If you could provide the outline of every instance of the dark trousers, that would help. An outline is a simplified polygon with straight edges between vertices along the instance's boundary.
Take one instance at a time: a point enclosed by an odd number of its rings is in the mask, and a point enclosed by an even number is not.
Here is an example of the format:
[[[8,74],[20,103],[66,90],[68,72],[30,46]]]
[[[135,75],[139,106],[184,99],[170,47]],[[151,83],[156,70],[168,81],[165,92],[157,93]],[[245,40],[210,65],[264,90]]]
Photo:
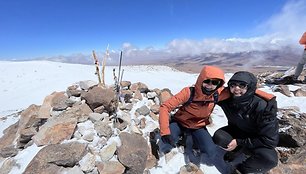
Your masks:
[[[171,122],[169,128],[170,126],[171,136],[176,144],[179,140],[181,136],[187,136],[186,139],[185,158],[185,162],[192,162],[196,164],[198,163],[202,163],[208,165],[214,165],[220,173],[225,174],[223,173],[228,173],[229,169],[227,165],[222,159],[224,153],[219,150],[221,150],[213,141],[211,136],[206,127],[205,127],[198,129],[191,129],[185,128],[181,126],[176,122]],[[173,147],[169,144],[162,142],[164,141],[159,141],[159,148],[161,152],[166,153],[164,152],[169,152]],[[200,159],[195,159],[192,152],[194,145],[200,152]]]
[[[211,137],[211,136],[207,130],[206,127],[199,129],[190,129],[184,128],[181,126],[176,122],[171,122],[169,128],[170,126],[171,135],[175,143],[177,143],[182,135],[185,133],[186,133],[192,136],[192,139],[196,144],[201,153],[203,153],[207,154],[209,158],[213,158],[215,156],[216,148],[217,148]],[[168,151],[173,148],[171,145],[164,143],[161,140],[160,143],[160,148],[161,152],[165,152]]]
[[[240,172],[245,173],[264,173],[268,171],[277,165],[278,159],[277,153],[276,152],[274,148],[263,147],[253,148],[252,149],[245,147],[239,147],[239,146],[233,151],[237,151],[237,153],[246,153],[247,158],[243,161],[237,165],[237,168]],[[217,145],[224,145],[224,143],[220,137],[226,137],[224,140],[227,144],[229,135],[234,139],[244,139],[248,137],[248,135],[246,134],[241,130],[236,127],[230,126],[225,126],[216,131],[213,137],[213,138]],[[232,156],[236,156],[238,155],[234,155]]]

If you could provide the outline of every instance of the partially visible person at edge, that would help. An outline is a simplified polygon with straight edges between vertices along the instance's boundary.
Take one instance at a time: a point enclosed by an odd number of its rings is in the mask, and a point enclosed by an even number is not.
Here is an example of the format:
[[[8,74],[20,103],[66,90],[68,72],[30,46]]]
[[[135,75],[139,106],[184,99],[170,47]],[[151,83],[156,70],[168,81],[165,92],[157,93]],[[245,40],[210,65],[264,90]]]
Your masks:
[[[226,99],[230,96],[228,91],[226,90],[220,94],[223,89],[224,79],[224,72],[220,68],[212,66],[204,66],[197,79],[194,89],[195,90],[193,101],[187,105],[183,105],[189,100],[191,93],[189,87],[183,88],[180,92],[169,99],[160,106],[159,120],[161,137],[160,146],[160,150],[163,154],[169,152],[176,144],[182,134],[188,132],[196,144],[202,154],[206,154],[212,163],[218,160],[216,154],[217,147],[213,141],[211,136],[207,130],[206,125],[210,125],[209,118],[215,105],[214,100],[214,93],[216,92],[219,94],[218,101]],[[179,108],[173,117],[169,119],[170,112],[177,108]],[[265,95],[264,91],[259,91],[260,95]],[[267,98],[268,101],[271,98]]]
[[[293,77],[293,78],[296,82],[298,79],[298,78],[303,70],[303,68],[306,62],[306,32],[304,32],[304,33],[300,39],[299,42],[302,45],[304,45],[304,49],[302,57],[299,61],[296,67],[294,76]],[[304,82],[306,82],[306,74],[303,81]]]
[[[278,127],[278,121],[276,117],[277,111],[277,105],[275,97],[267,102],[263,99],[255,95],[257,80],[255,76],[252,73],[244,71],[239,71],[232,76],[228,82],[228,86],[230,91],[231,97],[218,103],[223,110],[228,120],[228,125],[217,130],[214,134],[213,139],[216,144],[224,148],[227,152],[223,158],[231,164],[239,154],[246,154],[247,158],[236,163],[233,169],[238,173],[265,173],[277,165],[278,161],[278,157],[275,148],[277,145],[279,140]]]

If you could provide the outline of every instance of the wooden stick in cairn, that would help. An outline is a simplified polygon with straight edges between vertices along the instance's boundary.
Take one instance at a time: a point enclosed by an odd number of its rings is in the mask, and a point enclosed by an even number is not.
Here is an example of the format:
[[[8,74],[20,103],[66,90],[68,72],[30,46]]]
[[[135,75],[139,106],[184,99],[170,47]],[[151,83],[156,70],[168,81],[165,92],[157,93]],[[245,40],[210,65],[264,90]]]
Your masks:
[[[108,57],[109,59],[109,45],[108,45],[103,59],[102,66],[102,70],[101,74],[102,78],[102,85],[105,86],[105,71],[106,61]]]
[[[99,62],[97,58],[94,50],[92,51],[93,55],[94,61],[96,68],[96,72],[94,73],[98,76],[99,86],[101,85],[101,79],[99,69]],[[104,86],[103,83],[102,85]]]

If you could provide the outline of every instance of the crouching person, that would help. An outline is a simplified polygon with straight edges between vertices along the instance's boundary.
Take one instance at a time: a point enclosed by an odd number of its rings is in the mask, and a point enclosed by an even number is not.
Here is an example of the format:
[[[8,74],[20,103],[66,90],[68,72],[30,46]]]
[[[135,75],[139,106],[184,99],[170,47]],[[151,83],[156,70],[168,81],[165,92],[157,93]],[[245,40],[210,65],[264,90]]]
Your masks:
[[[223,88],[224,80],[224,74],[222,70],[217,67],[211,66],[204,66],[198,77],[194,87],[185,87],[177,94],[172,97],[162,104],[160,108],[159,119],[161,139],[160,144],[160,151],[167,154],[176,144],[182,134],[186,133],[190,135],[202,154],[205,154],[212,162],[216,155],[216,151],[217,147],[214,143],[211,136],[207,130],[206,125],[210,124],[209,119],[216,102],[216,96],[220,93]],[[171,111],[176,109],[177,108],[179,109],[171,119],[169,117]]]
[[[234,165],[234,170],[238,173],[265,173],[277,165],[278,159],[277,152],[274,150],[278,143],[279,138],[278,129],[278,121],[276,117],[277,111],[277,104],[275,98],[267,102],[267,101],[262,98],[255,95],[257,80],[253,74],[245,71],[241,71],[235,73],[231,78],[228,83],[229,90],[231,95],[229,98],[218,103],[223,110],[228,120],[228,125],[217,130],[214,134],[213,139],[215,143],[228,152],[225,153],[224,160],[231,162],[241,153],[246,154],[244,159]]]

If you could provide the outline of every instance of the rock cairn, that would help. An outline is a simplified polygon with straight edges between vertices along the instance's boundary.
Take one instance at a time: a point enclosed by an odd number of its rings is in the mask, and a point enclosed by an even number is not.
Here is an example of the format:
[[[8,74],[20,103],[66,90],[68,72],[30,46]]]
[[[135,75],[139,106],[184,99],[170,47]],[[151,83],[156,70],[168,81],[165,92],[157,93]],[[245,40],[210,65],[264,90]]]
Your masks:
[[[14,167],[19,167],[12,157],[16,155],[34,144],[42,148],[32,160],[26,168],[24,174],[41,173],[103,173],[107,174],[120,173],[142,174],[146,170],[156,166],[157,160],[151,151],[151,146],[149,133],[158,128],[158,117],[160,101],[164,101],[172,95],[168,89],[160,90],[159,89],[149,90],[147,86],[140,82],[132,84],[128,81],[122,81],[121,101],[119,103],[119,109],[115,108],[116,97],[113,86],[107,87],[99,87],[96,82],[90,81],[82,81],[69,87],[63,92],[55,92],[44,98],[42,106],[32,105],[20,113],[15,114],[20,117],[18,122],[7,128],[0,140],[0,153],[3,163],[0,170],[7,174]],[[112,117],[116,111],[116,118]]]

